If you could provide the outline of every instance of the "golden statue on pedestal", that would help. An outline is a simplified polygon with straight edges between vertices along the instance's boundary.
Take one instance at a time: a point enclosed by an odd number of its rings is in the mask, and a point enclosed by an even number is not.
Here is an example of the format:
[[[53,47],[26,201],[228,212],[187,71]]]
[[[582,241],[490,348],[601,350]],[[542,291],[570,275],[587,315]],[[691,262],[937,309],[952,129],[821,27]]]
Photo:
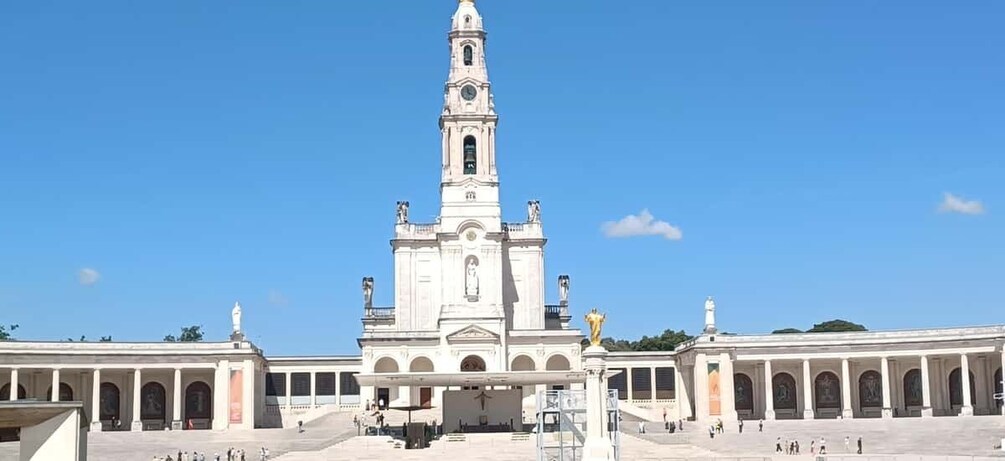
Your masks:
[[[590,342],[592,346],[599,346],[601,343],[601,335],[602,325],[606,319],[606,315],[599,313],[597,309],[593,308],[585,317],[585,321],[590,327]]]

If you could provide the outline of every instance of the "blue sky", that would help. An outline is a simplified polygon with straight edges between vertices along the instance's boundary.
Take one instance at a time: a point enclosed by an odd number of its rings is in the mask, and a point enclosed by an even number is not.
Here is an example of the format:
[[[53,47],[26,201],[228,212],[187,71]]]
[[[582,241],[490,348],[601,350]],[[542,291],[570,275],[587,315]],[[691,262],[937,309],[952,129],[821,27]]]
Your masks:
[[[605,334],[633,338],[671,328],[695,332],[702,326],[704,297],[716,296],[720,329],[751,334],[843,317],[877,329],[1004,323],[1005,139],[1005,38],[1003,2],[829,1],[616,2],[484,0],[478,3],[490,33],[488,61],[501,122],[497,146],[505,218],[523,220],[527,199],[542,200],[550,300],[556,300],[556,275],[570,273],[575,318],[594,305],[609,313]],[[247,334],[270,354],[357,354],[362,275],[376,277],[376,304],[392,304],[391,239],[395,200],[410,200],[413,221],[432,221],[438,209],[439,134],[436,126],[448,64],[446,36],[454,1],[189,1],[172,2],[80,1],[5,2],[0,12],[0,323],[18,323],[22,340],[111,335],[117,340],[157,340],[183,325],[202,324],[209,340],[227,337],[233,301],[242,301]],[[644,211],[668,224],[646,236],[610,238],[601,226]],[[652,229],[629,221],[629,235]]]

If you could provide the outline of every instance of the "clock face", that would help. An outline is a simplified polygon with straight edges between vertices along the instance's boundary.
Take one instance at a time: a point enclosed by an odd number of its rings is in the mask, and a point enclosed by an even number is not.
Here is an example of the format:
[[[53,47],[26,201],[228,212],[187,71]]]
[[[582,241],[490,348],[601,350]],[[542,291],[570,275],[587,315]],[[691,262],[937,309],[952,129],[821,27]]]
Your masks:
[[[469,101],[473,100],[477,95],[477,91],[475,87],[471,85],[466,85],[462,88],[461,93],[462,97],[466,100]]]

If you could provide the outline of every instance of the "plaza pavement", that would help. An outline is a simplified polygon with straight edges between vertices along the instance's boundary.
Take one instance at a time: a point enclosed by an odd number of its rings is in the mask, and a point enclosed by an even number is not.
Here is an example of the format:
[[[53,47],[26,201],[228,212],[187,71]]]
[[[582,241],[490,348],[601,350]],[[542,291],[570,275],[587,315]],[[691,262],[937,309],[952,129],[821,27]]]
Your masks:
[[[1005,417],[962,418],[787,421],[766,421],[764,433],[757,433],[757,421],[747,421],[743,435],[738,433],[736,423],[726,425],[726,432],[710,440],[706,427],[686,421],[684,432],[671,435],[658,430],[662,423],[648,423],[649,432],[642,436],[636,434],[638,424],[626,424],[621,447],[623,461],[690,460],[748,461],[809,459],[809,440],[825,437],[829,452],[828,461],[974,461],[996,459],[1005,461],[1005,454],[993,448],[1005,434]],[[207,453],[207,460],[231,447],[247,450],[249,460],[258,460],[257,451],[265,445],[277,461],[371,461],[392,459],[396,461],[444,460],[487,461],[536,460],[534,435],[492,434],[468,434],[457,441],[437,440],[426,450],[403,450],[388,437],[357,437],[350,413],[328,415],[306,425],[304,434],[294,429],[262,429],[251,431],[185,431],[97,433],[89,435],[89,461],[146,461],[182,451]],[[800,440],[802,456],[774,456],[775,439]],[[864,456],[846,455],[842,441],[847,434],[854,443],[858,436],[863,436],[865,452]],[[0,461],[17,460],[17,443],[0,444]],[[413,420],[422,420],[435,415],[431,414],[413,415]]]

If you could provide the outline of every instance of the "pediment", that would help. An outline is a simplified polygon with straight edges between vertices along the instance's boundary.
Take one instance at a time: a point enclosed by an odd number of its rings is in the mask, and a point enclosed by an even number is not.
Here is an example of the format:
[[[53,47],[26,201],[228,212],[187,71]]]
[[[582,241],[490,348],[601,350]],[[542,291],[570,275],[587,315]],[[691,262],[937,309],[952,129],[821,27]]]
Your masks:
[[[499,343],[499,335],[496,334],[484,328],[475,325],[471,325],[470,325],[446,336],[447,341],[452,343],[461,342],[474,342],[483,343],[488,342]]]

